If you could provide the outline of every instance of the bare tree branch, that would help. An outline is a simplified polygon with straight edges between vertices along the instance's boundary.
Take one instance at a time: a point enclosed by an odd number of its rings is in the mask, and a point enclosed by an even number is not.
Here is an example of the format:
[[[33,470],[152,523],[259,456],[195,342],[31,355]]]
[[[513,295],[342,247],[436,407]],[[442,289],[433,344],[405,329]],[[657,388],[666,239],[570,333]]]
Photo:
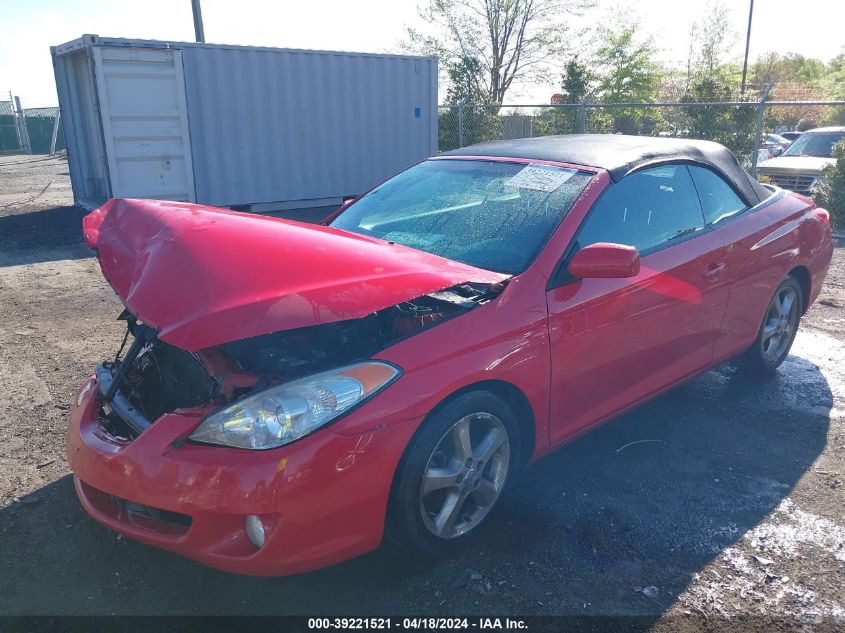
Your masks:
[[[568,18],[580,15],[594,5],[594,0],[424,0],[425,4],[418,11],[429,30],[424,36],[420,31],[409,29],[408,36],[417,50],[437,55],[445,67],[474,59],[479,62],[470,66],[478,69],[480,76],[475,79],[476,84],[484,86],[488,101],[501,104],[512,86],[528,78],[534,71],[543,66],[551,67],[560,61],[565,46]]]

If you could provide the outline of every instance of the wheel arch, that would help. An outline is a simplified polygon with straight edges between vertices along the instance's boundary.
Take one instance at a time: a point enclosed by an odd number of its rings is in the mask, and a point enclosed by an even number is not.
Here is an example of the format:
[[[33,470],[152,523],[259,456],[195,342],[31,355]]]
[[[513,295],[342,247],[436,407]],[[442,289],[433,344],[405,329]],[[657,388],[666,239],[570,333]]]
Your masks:
[[[809,304],[811,289],[811,278],[809,269],[802,264],[791,269],[788,274],[796,280],[801,288],[802,294],[802,308],[801,313],[804,314],[808,308]]]
[[[451,394],[435,407],[433,412],[453,399],[465,393],[473,391],[489,391],[503,400],[512,410],[516,418],[519,432],[520,450],[518,466],[522,467],[527,464],[534,452],[536,441],[536,424],[533,411],[528,399],[522,391],[512,383],[501,380],[486,380],[468,385]]]
[[[534,413],[527,397],[517,386],[507,381],[494,379],[474,382],[466,385],[452,392],[437,403],[426,416],[409,443],[408,448],[429,418],[455,399],[467,393],[478,391],[486,391],[500,398],[512,409],[518,425],[520,450],[518,463],[519,467],[526,465],[534,453],[536,441],[536,429]]]

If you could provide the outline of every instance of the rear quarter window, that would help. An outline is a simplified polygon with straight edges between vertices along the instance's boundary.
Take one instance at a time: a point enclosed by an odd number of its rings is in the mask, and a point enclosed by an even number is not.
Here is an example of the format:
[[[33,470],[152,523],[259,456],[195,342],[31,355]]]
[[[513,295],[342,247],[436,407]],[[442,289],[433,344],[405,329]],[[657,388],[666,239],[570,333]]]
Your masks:
[[[721,176],[706,168],[694,166],[690,166],[689,170],[695,184],[707,224],[713,225],[726,220],[746,210],[748,206],[735,191]]]

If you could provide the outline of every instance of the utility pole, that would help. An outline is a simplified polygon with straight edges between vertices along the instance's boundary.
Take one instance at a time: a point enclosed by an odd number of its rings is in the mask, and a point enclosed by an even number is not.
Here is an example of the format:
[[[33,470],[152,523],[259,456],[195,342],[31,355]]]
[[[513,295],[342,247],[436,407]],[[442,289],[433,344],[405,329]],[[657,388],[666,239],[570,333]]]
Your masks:
[[[748,60],[753,12],[754,0],[750,0],[750,5],[747,31],[745,52],[742,75],[741,90],[741,94],[745,93]]]
[[[195,33],[195,40],[201,43],[205,43],[204,29],[203,24],[200,2],[200,0],[191,0]]]

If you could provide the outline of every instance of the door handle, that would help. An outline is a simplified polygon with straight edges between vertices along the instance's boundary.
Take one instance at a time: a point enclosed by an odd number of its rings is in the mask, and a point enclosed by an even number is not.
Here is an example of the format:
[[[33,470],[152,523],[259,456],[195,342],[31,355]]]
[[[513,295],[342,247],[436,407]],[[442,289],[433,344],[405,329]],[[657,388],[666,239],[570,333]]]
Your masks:
[[[711,283],[716,281],[719,279],[726,268],[726,264],[722,262],[714,262],[709,265],[707,269],[703,274],[704,278]]]

